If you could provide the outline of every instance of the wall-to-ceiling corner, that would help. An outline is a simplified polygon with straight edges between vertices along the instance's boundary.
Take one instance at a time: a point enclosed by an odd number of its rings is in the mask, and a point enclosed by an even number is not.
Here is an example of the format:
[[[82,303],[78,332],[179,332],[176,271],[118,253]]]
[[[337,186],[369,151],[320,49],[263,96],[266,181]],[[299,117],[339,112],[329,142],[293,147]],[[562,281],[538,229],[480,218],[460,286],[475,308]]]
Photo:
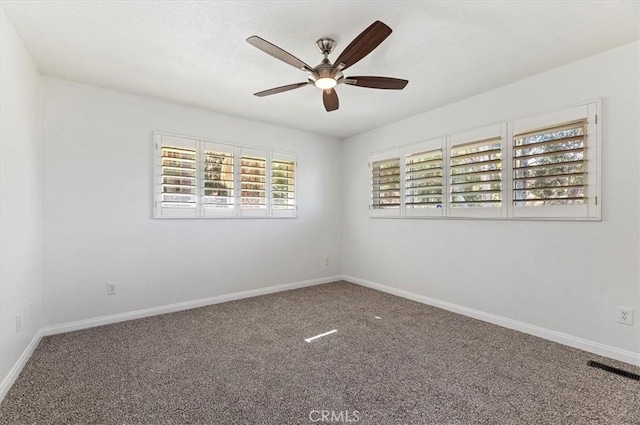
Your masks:
[[[638,45],[637,41],[474,97],[345,140],[343,147],[343,181],[348,182],[343,192],[344,224],[344,272],[347,277],[365,284],[382,284],[384,288],[463,313],[631,362],[640,364],[640,320],[632,326],[616,323],[616,306],[640,307],[639,254],[639,132],[638,125],[639,102]],[[602,222],[423,219],[369,219],[368,207],[371,184],[367,161],[371,152],[426,140],[498,122],[541,113],[595,99],[602,99]]]
[[[0,8],[1,21],[0,50],[0,189],[0,401],[8,390],[39,340],[42,326],[42,281],[41,142],[41,77],[29,54],[4,11]]]

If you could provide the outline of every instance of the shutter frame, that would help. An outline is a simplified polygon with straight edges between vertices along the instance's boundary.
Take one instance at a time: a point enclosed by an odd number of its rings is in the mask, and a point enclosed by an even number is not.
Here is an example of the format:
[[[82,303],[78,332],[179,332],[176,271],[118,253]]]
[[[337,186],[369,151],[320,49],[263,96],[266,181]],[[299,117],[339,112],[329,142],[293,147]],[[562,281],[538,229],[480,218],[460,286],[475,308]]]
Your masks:
[[[438,138],[406,146],[404,151],[403,160],[405,169],[404,176],[401,182],[404,196],[403,197],[404,212],[406,217],[444,217],[447,211],[448,201],[447,185],[446,185],[448,173],[445,138]],[[431,183],[439,183],[441,184],[427,187],[431,188],[426,190],[435,190],[440,187],[440,207],[434,206],[414,207],[409,203],[409,199],[419,197],[420,195],[411,195],[419,190],[414,187],[409,187],[413,180],[421,180]],[[440,154],[440,159],[429,161],[431,163],[436,165],[439,160],[441,173],[440,177],[426,177],[422,179],[414,179],[410,177],[419,175],[420,171],[411,171],[410,158],[424,157],[437,152]],[[438,198],[437,194],[434,198]]]
[[[240,174],[240,179],[238,195],[238,215],[241,217],[267,217],[269,210],[268,202],[270,194],[270,190],[269,177],[270,173],[269,156],[267,150],[245,147],[241,147],[238,158]]]
[[[516,137],[530,133],[548,130],[581,120],[585,120],[583,142],[585,153],[583,157],[583,170],[585,174],[584,193],[587,201],[582,205],[558,205],[516,206],[511,199],[511,214],[514,218],[527,219],[543,218],[554,219],[582,219],[601,220],[601,202],[596,202],[600,197],[600,123],[596,123],[596,118],[600,111],[600,101],[594,101],[589,103],[570,108],[563,109],[519,120],[513,121],[513,133],[510,142],[513,151]],[[512,194],[515,189],[516,180],[512,179],[510,183],[510,191]]]
[[[450,217],[471,218],[499,218],[507,216],[507,186],[508,176],[505,172],[507,162],[506,155],[507,124],[505,123],[492,125],[454,134],[448,138],[447,147],[448,160],[447,165],[448,176],[447,185],[448,206],[447,212]],[[462,168],[464,164],[453,164],[456,159],[453,150],[468,146],[485,146],[498,143],[500,147],[498,152],[494,151],[493,156],[499,153],[499,159],[489,157],[486,161],[472,161],[464,165],[470,167],[475,163],[483,162],[488,169],[473,173],[481,176],[492,173],[500,176],[500,186],[499,191],[500,197],[499,206],[480,206],[484,202],[479,202],[477,207],[472,204],[465,207],[455,205],[463,205],[453,201],[454,195],[453,186],[461,186],[465,184],[456,179],[457,183],[452,182],[456,177],[452,170]],[[459,157],[468,159],[483,156],[482,151],[477,151],[475,155],[458,155]],[[500,170],[490,171],[498,165],[500,166]],[[483,184],[480,180],[477,184]],[[491,203],[488,199],[485,203]]]
[[[154,171],[154,218],[195,218],[199,216],[198,181],[198,167],[199,159],[198,144],[196,140],[183,138],[164,134],[154,133],[155,156]],[[164,181],[172,176],[162,175],[171,169],[176,170],[180,175],[175,178],[183,177],[186,179],[194,179],[194,197],[193,206],[188,208],[180,208],[177,203],[173,207],[170,202],[163,201],[167,193],[162,190],[168,185]],[[193,151],[194,165],[192,177],[190,176],[182,175],[181,166],[172,167],[165,156],[163,159],[163,152],[169,152],[173,148],[177,148],[177,152],[182,149]],[[179,158],[175,161],[180,162]],[[181,185],[175,185],[176,188]],[[188,172],[188,169],[183,169]]]
[[[402,191],[404,165],[401,154],[400,148],[394,148],[370,155],[369,160],[369,209],[371,217],[400,217],[403,202]],[[374,169],[378,164],[391,163],[397,163],[398,165],[397,180],[398,178],[398,206],[390,208],[376,208],[374,201],[375,192],[379,192],[380,181],[375,178]],[[378,187],[378,191],[375,191],[376,187]]]
[[[270,193],[269,205],[270,209],[270,215],[273,217],[288,217],[292,218],[297,217],[297,162],[296,155],[292,153],[281,151],[272,151],[270,160],[271,166],[269,179]],[[288,208],[280,208],[277,196],[283,193],[280,189],[281,184],[275,181],[283,178],[288,179],[286,195],[287,203]],[[282,170],[278,169],[279,166],[290,168],[290,170]],[[280,174],[287,174],[285,177]]]
[[[237,157],[235,151],[234,146],[225,144],[208,141],[200,141],[200,156],[201,160],[199,161],[200,175],[199,195],[201,200],[200,205],[200,209],[201,217],[205,218],[226,217],[232,217],[236,216],[238,200],[237,195],[238,189],[238,185],[235,177],[237,165]],[[207,183],[226,183],[228,180],[230,184],[230,194],[227,198],[230,202],[229,207],[216,207],[214,203],[207,200],[214,198],[222,199],[217,197],[210,197],[206,195],[212,188],[207,187]],[[229,155],[224,159],[231,158],[231,171],[221,163],[220,179],[207,179],[207,173],[218,174],[213,170],[207,171],[208,164],[207,157],[220,157],[217,155],[208,154],[208,152],[222,153]]]

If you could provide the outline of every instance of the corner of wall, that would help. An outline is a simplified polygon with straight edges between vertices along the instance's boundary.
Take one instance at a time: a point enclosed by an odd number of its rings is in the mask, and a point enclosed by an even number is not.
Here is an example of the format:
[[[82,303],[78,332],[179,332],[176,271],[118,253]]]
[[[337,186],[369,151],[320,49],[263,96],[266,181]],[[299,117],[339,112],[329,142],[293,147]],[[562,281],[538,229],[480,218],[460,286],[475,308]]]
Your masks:
[[[0,5],[1,33],[0,39],[2,55],[0,78],[1,127],[0,132],[0,240],[0,338],[0,399],[4,396],[37,345],[42,334],[43,298],[42,249],[42,156],[43,138],[42,115],[42,78],[26,47]]]

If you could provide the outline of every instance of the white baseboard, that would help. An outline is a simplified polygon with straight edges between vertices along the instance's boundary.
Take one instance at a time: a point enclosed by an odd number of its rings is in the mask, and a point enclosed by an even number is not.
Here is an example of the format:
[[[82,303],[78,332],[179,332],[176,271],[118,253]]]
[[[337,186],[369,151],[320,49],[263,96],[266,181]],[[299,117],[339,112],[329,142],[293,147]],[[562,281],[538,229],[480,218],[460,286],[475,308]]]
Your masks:
[[[256,289],[178,303],[155,307],[77,321],[49,326],[43,329],[44,335],[51,335],[84,329],[130,320],[185,310],[231,301],[279,292],[322,284],[341,280],[341,276],[332,276],[328,277],[308,280]]]
[[[43,335],[43,331],[39,330],[35,335],[29,344],[23,352],[6,377],[0,384],[0,403],[2,402],[19,375],[25,365],[32,355],[35,349],[38,345]]]
[[[640,353],[637,353],[592,341],[571,335],[559,332],[485,312],[406,291],[381,284],[347,275],[343,275],[341,279],[346,281],[408,299],[470,317],[552,341],[575,348],[634,365],[640,366]]]

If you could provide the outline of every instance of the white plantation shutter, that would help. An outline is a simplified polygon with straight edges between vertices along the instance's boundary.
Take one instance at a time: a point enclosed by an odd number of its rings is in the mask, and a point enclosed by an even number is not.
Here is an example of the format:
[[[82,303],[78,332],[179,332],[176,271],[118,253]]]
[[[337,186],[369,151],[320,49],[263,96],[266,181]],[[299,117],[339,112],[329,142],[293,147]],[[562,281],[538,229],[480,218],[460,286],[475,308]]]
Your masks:
[[[275,217],[290,217],[296,215],[295,178],[295,172],[296,162],[294,154],[279,152],[273,152],[271,162],[271,214]]]
[[[405,149],[405,170],[404,174],[405,202],[405,215],[410,216],[443,216],[445,211],[446,195],[444,191],[445,175],[445,166],[443,139],[437,139],[432,141],[409,146]]]
[[[269,174],[270,165],[267,160],[267,151],[259,150],[241,147],[240,166],[240,215],[252,217],[261,217],[267,215],[268,183],[267,177]]]
[[[279,217],[297,217],[296,185],[296,158],[294,153],[258,149],[161,133],[154,133],[155,158],[154,163],[154,218]]]
[[[464,217],[503,217],[505,210],[504,193],[503,152],[505,127],[501,126],[493,126],[462,133],[452,136],[450,141],[449,176],[449,211],[451,216]]]
[[[234,146],[208,142],[201,142],[201,159],[200,163],[201,173],[201,184],[202,215],[207,216],[231,216],[235,215],[235,192],[236,184],[234,164]]]
[[[371,202],[370,207],[371,215],[376,216],[396,216],[400,215],[401,196],[401,166],[399,150],[395,149],[394,150],[372,155],[370,159],[371,175]]]
[[[156,195],[155,216],[160,217],[191,218],[198,215],[197,190],[197,175],[198,147],[196,141],[177,137],[163,135],[163,136],[156,138],[155,147],[156,152],[155,189]]]
[[[597,128],[596,123],[597,105],[595,103],[575,108],[567,109],[537,117],[514,122],[513,127],[512,152],[512,209],[514,217],[556,217],[595,218],[600,214],[596,204],[597,188]]]
[[[423,217],[543,219],[576,220],[601,220],[601,181],[600,100],[527,118],[461,132],[445,137],[372,154],[369,162],[371,183],[369,208],[371,217]]]

